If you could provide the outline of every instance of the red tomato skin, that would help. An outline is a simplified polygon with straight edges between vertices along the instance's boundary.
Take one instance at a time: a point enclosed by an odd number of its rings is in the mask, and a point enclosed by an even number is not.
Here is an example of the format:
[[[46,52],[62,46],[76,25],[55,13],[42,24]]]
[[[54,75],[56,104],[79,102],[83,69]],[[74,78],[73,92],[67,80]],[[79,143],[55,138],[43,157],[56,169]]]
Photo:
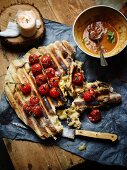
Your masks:
[[[87,92],[84,92],[83,97],[86,102],[89,102],[93,100],[93,99],[92,95],[93,96],[89,91],[85,91]]]
[[[52,77],[49,81],[50,86],[53,87],[58,87],[59,85],[59,77]]]
[[[30,114],[32,110],[32,108],[30,104],[25,103],[23,106],[23,109],[26,114]]]
[[[80,72],[78,72],[73,75],[73,79],[72,80],[73,84],[77,85],[81,85],[83,83],[84,79],[84,77],[82,73]]]
[[[29,61],[30,65],[31,65],[35,64],[39,62],[39,56],[35,54],[31,54],[29,57]]]
[[[60,96],[60,92],[59,88],[55,87],[52,87],[49,92],[50,97],[54,98],[58,98]]]
[[[86,102],[89,102],[94,100],[97,94],[94,90],[94,89],[91,88],[89,89],[83,93],[83,97]]]
[[[20,89],[24,95],[29,95],[31,92],[31,87],[29,83],[24,83],[26,84],[22,84],[20,87]]]
[[[42,56],[41,61],[42,64],[45,69],[51,66],[52,64],[52,60],[50,54],[46,54]]]
[[[42,66],[38,63],[36,64],[35,64],[31,66],[31,70],[34,76],[36,76],[42,73]]]
[[[33,106],[32,110],[32,114],[36,117],[38,117],[42,115],[42,107],[40,105],[36,105],[34,106]]]
[[[99,122],[102,118],[102,114],[101,113],[98,109],[95,109],[91,111],[87,116],[90,121],[94,123],[95,123]]]
[[[51,67],[46,69],[45,70],[46,75],[50,80],[50,78],[55,77],[55,70]]]
[[[37,86],[39,86],[46,83],[47,81],[46,76],[44,74],[40,74],[38,75],[37,75],[35,79]]]
[[[42,95],[47,95],[49,91],[49,87],[48,84],[42,84],[38,89],[39,93]]]
[[[39,104],[40,99],[36,96],[31,96],[30,101],[30,105],[34,105],[32,106]]]

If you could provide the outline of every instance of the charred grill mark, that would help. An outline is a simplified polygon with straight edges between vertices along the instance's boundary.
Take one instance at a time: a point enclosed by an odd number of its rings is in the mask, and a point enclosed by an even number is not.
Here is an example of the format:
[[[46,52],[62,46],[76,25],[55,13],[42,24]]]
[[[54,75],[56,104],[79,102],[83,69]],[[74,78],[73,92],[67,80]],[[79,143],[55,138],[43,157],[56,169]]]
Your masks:
[[[45,118],[48,118],[47,114],[44,108],[43,107],[44,106],[41,106],[42,108],[42,112]]]
[[[98,85],[100,87],[109,88],[109,84],[104,82],[99,82]]]
[[[39,120],[41,119],[36,119],[32,116],[30,117],[28,117],[28,125],[40,136],[45,138],[50,136],[49,135],[45,128],[46,127],[40,126]]]
[[[97,89],[97,86],[93,84],[91,87],[91,88],[96,89]]]
[[[50,123],[49,119],[45,119],[45,126],[50,129],[51,132],[56,134],[57,133],[57,129],[54,129],[53,125]]]
[[[64,59],[66,59],[68,56],[68,54],[65,48],[62,44],[61,42],[57,42],[55,43],[57,47],[58,47],[61,52]]]
[[[55,70],[59,68],[58,67],[54,61],[53,60],[52,58],[52,66]]]
[[[54,113],[50,104],[46,97],[44,97],[46,96],[42,97],[43,102],[46,107],[46,109],[47,109],[49,113],[54,114]]]
[[[59,104],[58,105],[59,99],[50,98],[50,100],[53,104],[54,106],[58,106]]]
[[[65,100],[63,96],[61,90],[60,93],[60,99],[64,104]]]
[[[62,52],[63,57],[66,59],[68,55],[68,54],[64,49]]]
[[[69,55],[73,55],[75,52],[74,48],[66,41],[62,41],[62,44],[68,53]]]
[[[72,61],[71,55],[70,57],[66,49],[62,44],[61,42],[56,41],[55,44],[59,51],[61,51],[61,53],[62,59],[66,66],[69,67],[69,63],[73,62]]]
[[[17,101],[18,105],[22,107],[23,105],[22,101],[21,100],[21,99],[17,93],[17,91],[14,95],[15,100]]]
[[[51,57],[53,65],[54,68],[57,69],[60,67],[60,66],[54,55],[52,53],[49,47],[45,47],[45,53],[49,53]]]
[[[55,69],[59,69],[60,66],[57,61],[53,55],[52,53],[51,55],[52,62],[53,64],[53,68]]]
[[[49,138],[47,137],[51,136],[52,132],[54,133],[55,132],[54,126],[53,129],[54,131],[51,131],[50,129],[45,126],[45,119],[40,118],[40,119],[37,120],[38,124],[39,127],[42,133],[45,137],[45,138]],[[51,123],[50,122],[50,124],[51,124]]]
[[[103,94],[109,94],[110,90],[108,89],[101,89],[99,93],[102,95]]]
[[[31,119],[29,119],[31,118],[27,116],[27,118],[28,126],[30,126],[35,132],[35,127]]]
[[[8,91],[6,88],[6,92],[7,91],[9,100],[12,107],[16,109],[15,110],[19,118],[23,121],[24,121],[25,124],[27,124],[27,121],[26,116],[21,106],[17,104],[15,97],[14,99],[14,94],[11,93],[11,88],[10,90],[9,86],[6,86],[7,89],[8,87]],[[20,101],[22,99],[20,96]]]
[[[51,50],[53,54],[56,58],[60,65],[64,70],[67,70],[67,66],[66,65],[62,59],[57,53],[55,49],[53,49]]]

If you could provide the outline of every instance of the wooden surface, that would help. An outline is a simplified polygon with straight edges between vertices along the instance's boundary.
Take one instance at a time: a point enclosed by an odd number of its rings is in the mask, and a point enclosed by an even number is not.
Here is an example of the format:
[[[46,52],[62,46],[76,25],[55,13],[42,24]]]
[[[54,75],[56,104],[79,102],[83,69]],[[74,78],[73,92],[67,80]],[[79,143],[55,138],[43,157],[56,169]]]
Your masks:
[[[14,166],[16,170],[64,170],[70,168],[75,165],[79,164],[85,161],[85,160],[80,157],[73,154],[65,151],[61,149],[56,146],[43,146],[43,145],[30,142],[18,141],[13,141],[5,139],[4,140],[5,144],[12,161]],[[74,20],[79,13],[86,8],[96,4],[95,0],[60,0],[8,0],[0,0],[0,11],[6,6],[11,4],[12,3],[19,3],[24,2],[28,3],[33,4],[39,9],[43,17],[52,20],[69,25],[73,24]],[[16,52],[12,52],[5,50],[1,45],[0,50],[0,62],[1,66],[0,71],[0,95],[2,94],[3,90],[3,83],[7,68],[10,62],[15,59],[18,55],[20,53]]]

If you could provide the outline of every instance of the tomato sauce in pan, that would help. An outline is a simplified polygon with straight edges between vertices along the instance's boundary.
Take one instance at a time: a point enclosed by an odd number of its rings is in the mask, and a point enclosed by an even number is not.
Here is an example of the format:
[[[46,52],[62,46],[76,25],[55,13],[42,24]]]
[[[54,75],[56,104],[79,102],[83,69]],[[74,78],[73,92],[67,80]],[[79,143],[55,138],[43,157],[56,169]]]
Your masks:
[[[83,41],[85,46],[89,51],[93,53],[93,52],[97,54],[99,53],[98,45],[97,41],[95,41],[91,39],[90,38],[90,34],[91,30],[93,32],[95,36],[102,33],[102,38],[100,40],[101,47],[103,51],[103,53],[106,53],[112,51],[115,47],[117,43],[118,39],[118,36],[116,31],[113,26],[112,27],[109,23],[105,22],[100,21],[93,23],[92,23],[86,27],[86,28],[83,33]]]

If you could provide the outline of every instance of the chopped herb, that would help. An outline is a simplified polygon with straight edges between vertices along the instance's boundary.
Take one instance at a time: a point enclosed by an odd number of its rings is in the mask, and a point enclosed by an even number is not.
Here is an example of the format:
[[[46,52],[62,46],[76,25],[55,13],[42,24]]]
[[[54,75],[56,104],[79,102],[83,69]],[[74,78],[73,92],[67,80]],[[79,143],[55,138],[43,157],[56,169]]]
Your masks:
[[[89,41],[87,37],[86,36],[83,40],[83,41],[86,45],[89,44]]]
[[[114,43],[115,41],[114,32],[110,31],[108,31],[107,34],[107,38],[110,43]]]
[[[79,149],[77,150],[82,151],[86,150],[86,144],[85,143],[81,145],[77,148]]]

